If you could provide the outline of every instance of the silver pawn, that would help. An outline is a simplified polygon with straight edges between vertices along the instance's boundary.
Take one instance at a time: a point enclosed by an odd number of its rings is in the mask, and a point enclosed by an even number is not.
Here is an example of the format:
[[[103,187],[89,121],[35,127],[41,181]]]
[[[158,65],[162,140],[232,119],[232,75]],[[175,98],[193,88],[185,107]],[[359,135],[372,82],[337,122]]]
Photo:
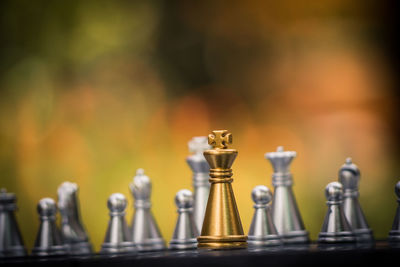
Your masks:
[[[130,188],[135,200],[134,205],[135,209],[132,221],[131,231],[132,239],[139,251],[154,251],[163,250],[166,248],[165,243],[161,235],[160,231],[152,214],[150,209],[151,207],[150,197],[151,193],[151,183],[149,177],[145,175],[143,169],[138,169],[132,183],[130,184]]]
[[[391,243],[400,244],[400,181],[396,184],[395,189],[395,193],[397,197],[398,206],[396,212],[393,223],[392,228],[389,233],[388,241]]]
[[[193,154],[187,157],[186,160],[191,169],[193,173],[194,202],[193,215],[194,219],[198,232],[200,232],[202,227],[207,203],[208,199],[210,186],[209,179],[209,165],[205,159],[203,152],[211,147],[208,143],[208,137],[202,136],[197,137],[193,137],[188,143],[189,151],[193,153]]]
[[[57,207],[55,201],[51,198],[44,198],[39,201],[37,208],[38,213],[40,217],[40,225],[32,253],[33,256],[46,256],[63,255],[67,254],[67,249],[63,242],[61,234],[56,224],[56,219]]]
[[[369,227],[358,200],[359,195],[358,186],[359,188],[360,173],[359,168],[353,163],[351,158],[347,158],[345,164],[340,168],[339,173],[339,181],[343,186],[344,193],[343,206],[343,210],[346,217],[356,236],[358,242],[373,242],[373,236],[372,231]]]
[[[272,199],[272,195],[269,189],[266,186],[260,185],[254,188],[251,195],[254,203],[254,214],[248,235],[248,242],[249,246],[253,247],[274,246],[283,244],[281,237],[279,236],[275,226],[273,222],[270,210],[270,203]]]
[[[325,193],[327,200],[328,211],[325,217],[321,232],[319,234],[318,243],[354,243],[356,239],[351,227],[346,218],[342,208],[343,198],[343,192],[342,185],[337,182],[331,182],[326,186]]]
[[[136,249],[134,243],[131,241],[128,228],[126,224],[125,217],[125,210],[127,205],[127,201],[124,195],[119,193],[113,193],[108,199],[107,205],[110,212],[109,211],[110,218],[105,238],[102,244],[100,252],[102,254],[116,254],[135,253]]]
[[[58,187],[58,206],[61,216],[61,232],[64,242],[67,247],[70,254],[75,255],[79,255],[88,254],[92,253],[92,248],[87,234],[82,224],[79,211],[79,203],[77,194],[78,188],[77,183],[65,182]]]
[[[27,254],[24,244],[14,212],[17,210],[16,201],[16,196],[12,193],[8,193],[6,189],[2,188],[0,191],[0,257],[13,257],[26,256]]]
[[[265,153],[265,158],[269,160],[273,166],[274,172],[272,176],[272,183],[275,189],[272,204],[272,215],[274,223],[279,235],[282,237],[285,244],[303,244],[309,242],[309,233],[305,229],[296,201],[292,188],[293,183],[292,176],[289,170],[289,167],[292,161],[296,156],[296,151],[284,151],[282,146],[279,146],[276,152]]]
[[[178,217],[175,229],[171,240],[169,244],[169,248],[179,250],[189,249],[193,249],[197,248],[197,243],[198,231],[193,218],[193,195],[191,191],[186,189],[178,191],[175,197],[175,203],[178,208]]]

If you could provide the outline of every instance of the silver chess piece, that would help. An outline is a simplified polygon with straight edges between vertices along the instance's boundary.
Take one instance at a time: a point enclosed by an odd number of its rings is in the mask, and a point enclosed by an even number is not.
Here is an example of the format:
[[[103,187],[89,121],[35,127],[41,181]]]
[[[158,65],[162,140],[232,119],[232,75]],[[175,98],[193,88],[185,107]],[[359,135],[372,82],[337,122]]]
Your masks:
[[[251,195],[254,203],[254,214],[248,235],[248,241],[249,247],[254,247],[275,246],[283,244],[282,240],[277,231],[272,219],[270,208],[270,203],[272,199],[272,195],[269,189],[266,186],[260,185],[254,188]]]
[[[108,199],[107,204],[109,211],[110,217],[106,234],[104,241],[102,244],[100,252],[102,254],[121,254],[134,253],[136,252],[136,248],[130,237],[128,228],[125,219],[125,210],[127,205],[127,201],[124,195],[119,193],[113,193]]]
[[[344,193],[343,194],[343,210],[346,217],[356,236],[358,242],[373,242],[373,236],[372,231],[369,227],[358,200],[359,194],[359,189],[360,171],[358,167],[353,163],[351,158],[347,158],[345,164],[340,168],[339,173],[339,182],[342,184]]]
[[[198,137],[193,137],[188,143],[189,151],[193,153],[193,154],[187,157],[186,160],[191,169],[193,173],[194,202],[193,215],[198,232],[200,232],[202,227],[209,194],[210,185],[209,180],[209,165],[205,159],[203,152],[206,150],[211,149],[211,147],[208,143],[208,137],[204,136],[200,136]]]
[[[38,213],[40,217],[40,224],[36,239],[32,253],[33,256],[43,256],[66,255],[67,253],[67,249],[63,242],[61,234],[56,224],[56,219],[57,207],[55,201],[51,198],[44,198],[39,201],[37,208]]]
[[[388,239],[389,243],[400,245],[400,181],[396,184],[395,189],[395,193],[397,197],[398,206],[396,212],[393,223],[392,228],[389,233],[389,235]]]
[[[284,151],[282,146],[279,146],[276,152],[265,153],[265,158],[269,160],[273,166],[274,172],[272,176],[272,183],[275,189],[272,204],[272,215],[274,224],[280,236],[282,237],[285,244],[303,244],[309,242],[309,233],[305,229],[296,201],[292,188],[293,183],[292,176],[289,170],[289,167],[293,159],[296,155],[296,151]]]
[[[16,196],[12,193],[8,193],[6,189],[2,188],[0,191],[0,257],[13,257],[26,256],[27,254],[18,224],[14,213],[17,209],[16,200]]]
[[[166,248],[164,239],[162,237],[160,231],[152,214],[150,209],[151,207],[150,197],[151,193],[151,183],[149,177],[145,175],[143,169],[138,169],[132,183],[130,185],[131,191],[135,200],[134,205],[135,209],[132,221],[131,231],[132,239],[139,251],[154,251],[163,250]]]
[[[92,248],[87,234],[82,224],[80,215],[79,210],[79,204],[77,192],[78,192],[78,187],[76,183],[64,182],[58,188],[58,206],[61,216],[61,232],[64,242],[68,249],[69,254],[74,255],[81,255],[88,254],[92,253]]]
[[[193,195],[191,191],[186,189],[178,191],[175,197],[175,203],[178,208],[178,217],[175,229],[171,240],[169,244],[169,248],[174,250],[197,249],[197,243],[198,231],[193,218]]]
[[[321,232],[319,234],[318,243],[330,244],[341,243],[352,243],[356,242],[356,238],[349,223],[346,218],[344,212],[342,208],[343,200],[343,191],[342,184],[335,182],[331,182],[326,186],[325,193],[327,200],[327,204],[328,208],[323,224]]]

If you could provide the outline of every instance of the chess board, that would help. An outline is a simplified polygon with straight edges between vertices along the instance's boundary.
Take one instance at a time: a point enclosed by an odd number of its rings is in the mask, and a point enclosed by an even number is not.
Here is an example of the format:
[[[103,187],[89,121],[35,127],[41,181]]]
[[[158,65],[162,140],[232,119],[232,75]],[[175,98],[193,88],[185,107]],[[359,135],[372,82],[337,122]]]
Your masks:
[[[400,248],[390,247],[386,241],[378,241],[370,247],[351,247],[332,245],[321,248],[315,243],[294,247],[289,247],[257,249],[218,250],[220,251],[206,250],[170,251],[138,253],[135,255],[124,256],[120,255],[107,256],[96,254],[90,256],[78,257],[55,257],[39,258],[31,257],[0,259],[0,264],[6,266],[27,266],[31,265],[50,266],[94,266],[98,267],[103,266],[150,266],[154,267],[177,266],[209,266],[300,266],[359,266],[366,264],[385,266],[393,265],[398,259]]]

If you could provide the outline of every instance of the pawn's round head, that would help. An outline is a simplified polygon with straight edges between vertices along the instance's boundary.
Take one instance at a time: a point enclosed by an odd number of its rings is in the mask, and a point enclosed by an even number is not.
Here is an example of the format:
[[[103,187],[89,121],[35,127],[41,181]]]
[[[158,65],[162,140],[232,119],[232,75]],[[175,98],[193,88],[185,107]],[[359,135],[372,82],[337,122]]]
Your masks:
[[[395,193],[399,200],[400,198],[400,181],[396,184],[395,189]]]
[[[112,212],[122,212],[126,209],[127,203],[127,201],[124,195],[120,193],[113,193],[108,199],[107,206],[108,204],[108,209]]]
[[[40,200],[37,206],[37,210],[40,216],[53,216],[55,215],[57,211],[57,207],[55,201],[51,198],[44,198]]]
[[[331,182],[326,186],[325,193],[326,197],[328,201],[338,201],[342,200],[343,196],[343,188],[341,183],[337,182]]]
[[[191,191],[186,189],[181,189],[183,190],[178,191],[175,197],[175,203],[178,208],[189,208],[193,207],[193,201],[194,203],[193,196],[193,195]]]
[[[269,188],[263,185],[257,185],[252,191],[252,199],[255,204],[268,204],[272,199],[272,194],[269,189]]]
[[[148,176],[144,174],[144,170],[140,168],[136,171],[136,175],[133,179],[133,182],[130,184],[130,188],[133,194],[135,199],[143,200],[147,200],[150,198],[151,190],[151,182]]]
[[[343,189],[358,190],[358,186],[360,178],[360,172],[358,166],[353,163],[351,158],[347,158],[345,164],[343,164],[339,171],[339,182],[343,185]]]

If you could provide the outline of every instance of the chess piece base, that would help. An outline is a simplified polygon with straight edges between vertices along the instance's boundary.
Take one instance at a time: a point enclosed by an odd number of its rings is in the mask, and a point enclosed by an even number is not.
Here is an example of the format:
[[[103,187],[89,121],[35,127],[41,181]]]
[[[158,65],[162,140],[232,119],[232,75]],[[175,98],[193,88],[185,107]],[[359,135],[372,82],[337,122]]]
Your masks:
[[[63,245],[57,245],[49,248],[45,248],[37,247],[33,248],[32,251],[31,255],[34,256],[40,256],[38,257],[47,256],[58,256],[67,255],[67,251],[65,246]]]
[[[284,243],[285,244],[306,244],[310,242],[309,235],[308,231],[291,231],[291,232],[283,234],[281,236]]]
[[[132,242],[124,242],[120,244],[114,244],[108,243],[102,244],[101,251],[100,249],[100,254],[131,254],[136,252],[136,248],[134,243]]]
[[[169,249],[174,250],[179,250],[192,249],[196,249],[197,247],[197,242],[196,238],[192,238],[194,239],[186,240],[182,240],[174,239],[170,241],[170,244]]]
[[[274,246],[279,246],[283,245],[283,243],[281,237],[277,235],[268,235],[270,236],[262,237],[258,237],[248,236],[248,246],[251,247],[255,247]]]
[[[356,242],[356,238],[353,232],[345,231],[341,232],[331,233],[325,232],[321,232],[319,235],[318,239],[318,243],[352,243]]]
[[[68,254],[73,255],[85,255],[92,254],[92,248],[90,243],[86,242],[81,242],[77,243],[66,244],[67,248]]]
[[[22,257],[27,255],[27,253],[26,249],[22,246],[17,246],[10,248],[6,250],[1,250],[0,253],[0,258],[3,257]]]
[[[202,249],[234,249],[247,248],[247,236],[245,235],[237,235],[235,236],[226,236],[222,237],[208,236],[200,236],[197,238],[198,244],[197,248]]]
[[[372,231],[371,229],[357,229],[353,231],[356,237],[357,241],[357,242],[366,243],[373,242],[374,240],[373,236]]]
[[[137,247],[138,251],[142,252],[159,251],[164,250],[166,249],[165,244],[163,239],[148,239],[146,243],[135,243],[135,244]]]
[[[400,230],[391,230],[389,233],[388,241],[392,243],[400,243]]]

